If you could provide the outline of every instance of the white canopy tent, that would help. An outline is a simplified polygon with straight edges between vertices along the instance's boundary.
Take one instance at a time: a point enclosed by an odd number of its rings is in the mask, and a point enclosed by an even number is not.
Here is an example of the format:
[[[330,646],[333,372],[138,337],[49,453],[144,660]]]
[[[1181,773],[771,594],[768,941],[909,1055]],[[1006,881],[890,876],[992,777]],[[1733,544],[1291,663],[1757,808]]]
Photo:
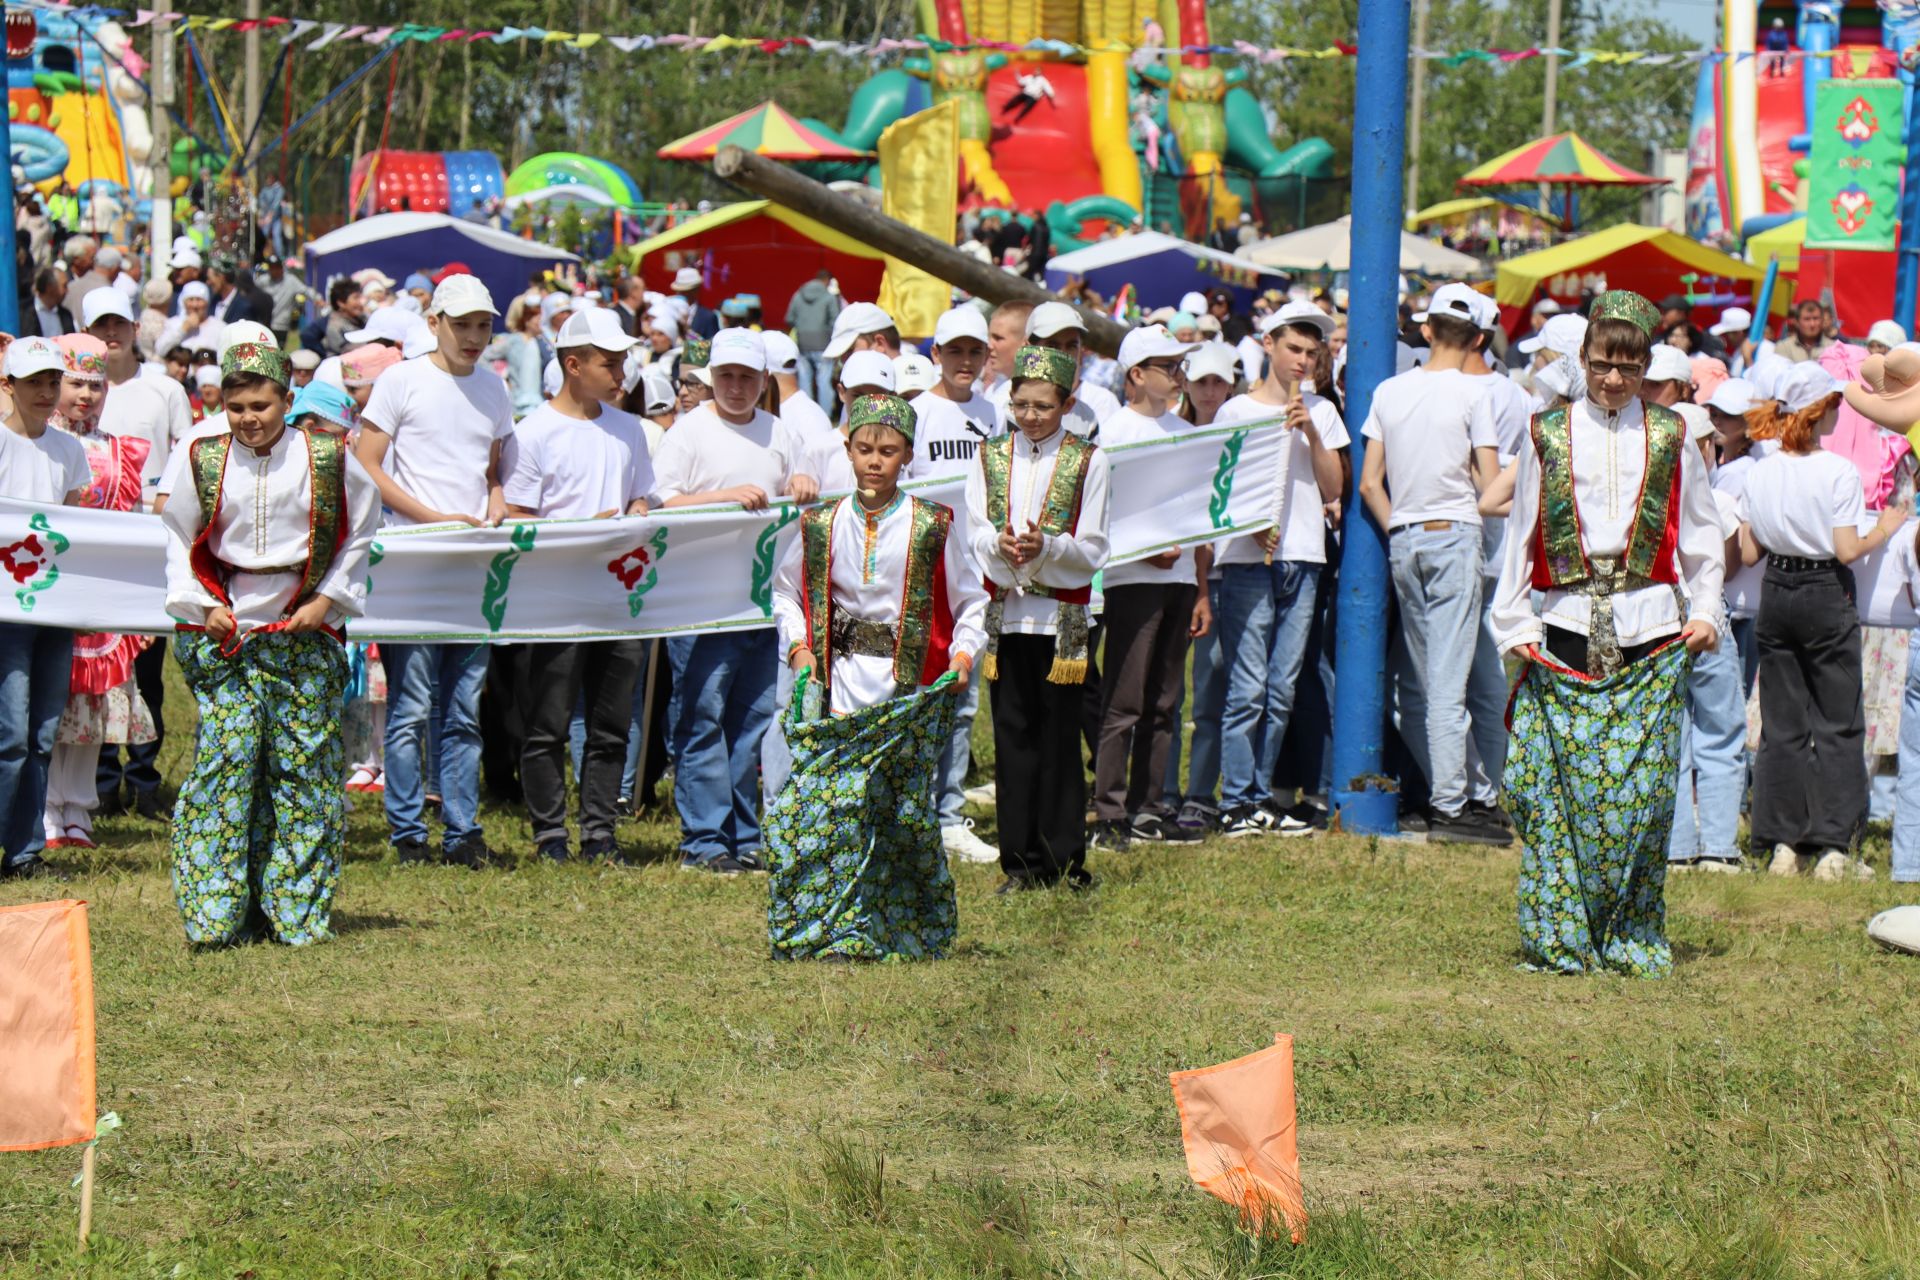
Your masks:
[[[1239,256],[1270,268],[1293,271],[1324,271],[1343,272],[1350,269],[1351,217],[1344,216],[1332,222],[1255,242],[1242,248]],[[1491,268],[1484,262],[1428,239],[1402,231],[1399,270],[1434,277],[1463,277],[1489,274]]]

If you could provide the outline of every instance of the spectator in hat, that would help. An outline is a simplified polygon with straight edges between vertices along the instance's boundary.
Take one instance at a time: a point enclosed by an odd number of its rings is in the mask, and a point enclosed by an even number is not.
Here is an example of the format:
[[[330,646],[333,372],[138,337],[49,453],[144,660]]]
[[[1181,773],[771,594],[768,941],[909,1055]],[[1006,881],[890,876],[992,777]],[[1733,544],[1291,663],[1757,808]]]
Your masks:
[[[870,350],[877,351],[889,360],[899,355],[901,350],[901,338],[893,318],[876,304],[859,302],[848,305],[839,314],[834,324],[831,338],[822,355],[833,360],[843,360],[853,353]]]
[[[308,348],[302,348],[289,353],[289,362],[291,370],[292,388],[297,391],[311,384],[321,361],[319,354]]]
[[[1899,323],[1889,318],[1874,322],[1869,328],[1866,340],[1866,347],[1869,354],[1884,355],[1894,347],[1902,345],[1908,341],[1908,335]]]
[[[1730,376],[1737,376],[1748,367],[1755,349],[1751,336],[1753,321],[1752,313],[1743,307],[1730,307],[1722,311],[1718,319],[1708,331],[1709,336],[1720,343],[1725,353],[1722,357]],[[1693,355],[1710,355],[1714,353],[1694,351]]]
[[[688,311],[684,327],[686,332],[710,340],[721,327],[720,316],[698,302],[698,294],[704,283],[702,273],[698,268],[689,266],[678,269],[670,285],[671,292],[685,301]]]

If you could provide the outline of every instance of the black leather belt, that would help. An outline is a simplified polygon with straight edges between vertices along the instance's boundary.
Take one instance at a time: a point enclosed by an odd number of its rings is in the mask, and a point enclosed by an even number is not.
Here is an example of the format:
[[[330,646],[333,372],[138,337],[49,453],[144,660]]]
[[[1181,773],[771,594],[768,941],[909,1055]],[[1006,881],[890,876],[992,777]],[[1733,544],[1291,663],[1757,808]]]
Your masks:
[[[1767,567],[1785,572],[1809,572],[1837,570],[1843,566],[1837,558],[1811,558],[1780,555],[1769,553],[1766,559]]]

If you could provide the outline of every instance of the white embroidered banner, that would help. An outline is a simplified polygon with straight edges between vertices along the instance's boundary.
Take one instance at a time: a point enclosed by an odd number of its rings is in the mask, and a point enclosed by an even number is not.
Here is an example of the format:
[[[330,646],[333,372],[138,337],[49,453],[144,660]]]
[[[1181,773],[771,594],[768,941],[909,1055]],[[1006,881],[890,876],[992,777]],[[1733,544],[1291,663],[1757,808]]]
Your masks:
[[[490,530],[448,526],[388,528],[376,538],[366,617],[349,621],[351,639],[508,642],[693,633],[770,626],[773,572],[793,535],[800,508],[784,502],[752,514],[735,507],[682,509],[622,519],[518,522]],[[174,627],[165,610],[165,532],[157,516],[63,508],[47,509],[0,499],[0,620],[95,631],[163,633]],[[1173,439],[1102,450],[1113,470],[1109,533],[1115,563],[1269,527],[1283,431],[1279,420],[1195,431]],[[958,510],[964,506],[962,481],[947,481],[907,487]]]

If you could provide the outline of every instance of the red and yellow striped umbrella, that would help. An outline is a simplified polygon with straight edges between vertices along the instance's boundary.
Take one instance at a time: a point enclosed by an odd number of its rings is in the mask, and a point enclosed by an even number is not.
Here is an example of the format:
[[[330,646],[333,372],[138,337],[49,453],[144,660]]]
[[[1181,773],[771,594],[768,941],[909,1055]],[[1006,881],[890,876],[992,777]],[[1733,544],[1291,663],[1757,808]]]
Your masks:
[[[685,160],[708,160],[724,146],[735,145],[773,159],[793,161],[856,159],[873,153],[849,148],[802,123],[771,101],[661,147],[657,153],[658,157]]]
[[[1611,185],[1638,186],[1663,185],[1667,180],[1634,171],[1606,156],[1574,132],[1566,132],[1529,142],[1474,168],[1456,182],[1459,187],[1497,187],[1545,184],[1562,187]]]

